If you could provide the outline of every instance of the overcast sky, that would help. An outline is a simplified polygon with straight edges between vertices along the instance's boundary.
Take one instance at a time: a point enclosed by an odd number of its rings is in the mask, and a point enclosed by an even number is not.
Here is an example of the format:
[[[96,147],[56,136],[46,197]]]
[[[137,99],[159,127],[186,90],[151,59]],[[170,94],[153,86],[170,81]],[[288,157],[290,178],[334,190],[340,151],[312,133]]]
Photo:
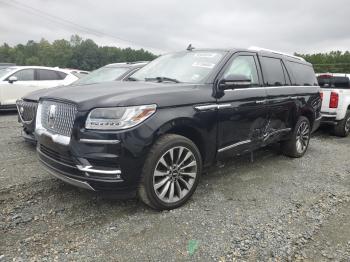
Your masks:
[[[215,0],[189,0],[185,1],[177,0],[97,0],[58,0],[0,0],[0,44],[6,42],[11,45],[44,38],[50,41],[63,38],[69,39],[70,35],[77,34],[85,38],[90,38],[99,44],[124,47],[143,48],[159,53],[184,49],[190,43],[199,48],[212,47],[248,47],[253,45],[288,52],[312,53],[335,50],[350,50],[350,25],[349,0],[334,0],[330,1],[310,0]]]

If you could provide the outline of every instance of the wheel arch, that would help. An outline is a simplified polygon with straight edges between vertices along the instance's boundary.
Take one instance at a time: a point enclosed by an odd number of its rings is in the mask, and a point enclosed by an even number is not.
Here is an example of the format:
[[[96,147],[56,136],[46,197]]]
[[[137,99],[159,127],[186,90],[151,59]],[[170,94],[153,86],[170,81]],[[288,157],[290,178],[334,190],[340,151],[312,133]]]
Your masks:
[[[304,108],[301,112],[300,116],[304,116],[304,117],[308,118],[308,121],[309,119],[311,130],[313,127],[315,119],[315,115],[312,109],[308,108]],[[296,121],[298,120],[297,118]]]
[[[208,156],[209,155],[208,151],[207,142],[205,138],[205,134],[201,130],[201,129],[195,121],[189,118],[179,118],[174,120],[173,120],[166,123],[160,127],[157,133],[157,140],[161,136],[167,134],[175,134],[180,135],[189,139],[196,145],[200,153],[202,158],[203,164],[207,163],[209,161]]]

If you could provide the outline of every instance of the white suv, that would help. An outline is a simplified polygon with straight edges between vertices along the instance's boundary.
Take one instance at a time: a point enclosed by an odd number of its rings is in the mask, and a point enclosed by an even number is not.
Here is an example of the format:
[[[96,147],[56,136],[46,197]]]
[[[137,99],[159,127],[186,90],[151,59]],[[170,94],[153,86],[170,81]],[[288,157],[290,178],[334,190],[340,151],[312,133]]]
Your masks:
[[[333,73],[324,73],[317,76],[319,84],[322,90],[321,95],[323,100],[322,105],[321,114],[322,112],[322,123],[334,125],[333,133],[338,136],[344,137],[349,135],[350,129],[350,85],[349,74]]]
[[[61,85],[68,85],[80,78],[73,74],[70,70],[66,70],[57,68],[33,66],[15,66],[13,67],[9,67],[5,69],[0,69],[0,109],[15,108],[16,100],[33,91],[38,90],[44,88],[49,88]]]

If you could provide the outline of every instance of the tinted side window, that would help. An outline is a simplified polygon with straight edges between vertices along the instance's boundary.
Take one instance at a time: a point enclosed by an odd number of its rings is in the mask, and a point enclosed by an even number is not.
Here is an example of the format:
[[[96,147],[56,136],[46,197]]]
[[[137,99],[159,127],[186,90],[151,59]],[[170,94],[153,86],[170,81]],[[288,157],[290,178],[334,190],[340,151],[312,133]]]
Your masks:
[[[292,84],[294,85],[303,86],[308,86],[317,85],[317,81],[316,76],[312,67],[307,65],[294,62],[290,61],[287,61],[287,65],[288,65],[294,78],[293,82],[296,82]]]
[[[350,89],[350,82],[348,77],[337,76],[335,77],[330,76],[326,75],[327,76],[322,75],[318,77],[318,82],[321,88],[333,88],[346,89]]]
[[[62,79],[60,75],[59,75],[57,71],[51,70],[41,69],[37,69],[37,77],[39,81],[50,80],[60,80]]]
[[[57,71],[56,73],[59,75],[60,80],[62,80],[66,78],[67,74],[62,72]]]
[[[34,81],[34,70],[32,69],[23,69],[25,70],[21,70],[17,72],[12,75],[13,76],[17,77],[18,81]]]
[[[266,57],[261,57],[262,69],[264,77],[264,84],[268,86],[282,86],[287,84],[285,75],[281,59]]]
[[[246,55],[248,56],[239,56],[233,59],[233,60],[229,66],[226,70],[223,77],[227,77],[228,75],[235,74],[243,75],[250,79],[251,81],[251,85],[253,86],[257,86],[259,85],[259,81],[257,69],[254,57],[250,56]]]

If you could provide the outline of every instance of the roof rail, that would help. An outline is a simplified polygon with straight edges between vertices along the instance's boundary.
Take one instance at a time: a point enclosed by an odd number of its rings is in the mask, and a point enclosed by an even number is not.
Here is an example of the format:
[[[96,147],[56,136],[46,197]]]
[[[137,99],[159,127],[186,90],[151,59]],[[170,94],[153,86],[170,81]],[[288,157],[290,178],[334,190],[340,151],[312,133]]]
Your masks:
[[[248,48],[248,50],[259,51],[264,51],[276,54],[284,55],[290,57],[303,61],[305,61],[305,59],[304,58],[293,55],[286,53],[278,51],[268,49],[254,46],[252,46]]]

